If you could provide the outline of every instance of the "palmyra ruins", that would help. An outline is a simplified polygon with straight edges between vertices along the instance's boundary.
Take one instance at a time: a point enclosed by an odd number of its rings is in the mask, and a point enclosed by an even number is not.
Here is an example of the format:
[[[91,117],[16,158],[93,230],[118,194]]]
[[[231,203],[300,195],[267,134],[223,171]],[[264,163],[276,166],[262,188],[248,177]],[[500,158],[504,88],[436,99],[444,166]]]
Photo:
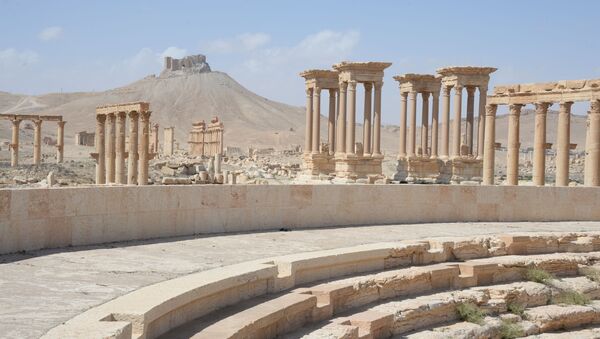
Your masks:
[[[11,168],[30,166],[19,161],[19,123],[24,120],[34,121],[33,168],[42,167],[42,121],[57,121],[56,163],[64,163],[65,147],[83,147],[94,162],[95,183],[63,188],[49,180],[45,186],[0,189],[0,258],[6,258],[0,273],[9,283],[21,282],[18,273],[25,270],[33,291],[14,289],[14,295],[27,293],[30,298],[7,297],[7,309],[26,320],[9,328],[16,337],[69,338],[450,338],[595,337],[600,330],[600,195],[600,79],[496,86],[488,96],[488,85],[497,68],[467,66],[438,68],[435,74],[406,73],[394,76],[387,95],[399,95],[398,149],[392,156],[394,174],[384,174],[385,152],[382,146],[382,99],[384,73],[393,63],[341,61],[330,68],[301,71],[306,93],[304,144],[286,152],[301,159],[302,166],[270,162],[276,151],[248,146],[249,154],[235,154],[225,135],[233,121],[198,116],[185,132],[156,119],[161,112],[151,112],[152,101],[109,103],[95,107],[95,132],[78,132],[74,145],[65,145],[63,116],[0,114],[0,120],[12,121]],[[585,149],[583,186],[570,179],[572,104],[590,101]],[[519,174],[520,113],[527,104],[536,107],[532,182],[525,185]],[[212,72],[203,55],[165,59],[164,79]],[[508,134],[506,180],[496,174],[497,135]],[[546,142],[548,109],[555,104],[559,107],[556,146]],[[495,128],[498,105],[509,105],[508,131]],[[547,183],[547,149],[556,148],[556,179]],[[44,295],[42,307],[52,311],[44,323],[36,321],[36,292]],[[362,122],[357,122],[357,92],[364,93]],[[35,271],[59,257],[53,273]],[[187,148],[179,145],[183,133],[187,133]],[[282,176],[287,184],[269,184]]]

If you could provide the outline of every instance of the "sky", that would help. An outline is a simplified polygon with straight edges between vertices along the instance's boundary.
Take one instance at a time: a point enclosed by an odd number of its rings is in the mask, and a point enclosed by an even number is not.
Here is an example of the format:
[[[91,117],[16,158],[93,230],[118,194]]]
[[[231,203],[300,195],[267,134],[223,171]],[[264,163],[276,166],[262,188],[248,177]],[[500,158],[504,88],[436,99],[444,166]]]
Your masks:
[[[213,70],[225,72],[252,91],[270,99],[298,106],[305,104],[304,81],[298,75],[303,69],[328,68],[341,60],[393,62],[392,66],[386,70],[383,91],[383,122],[396,124],[399,119],[399,90],[392,76],[407,73],[434,73],[437,68],[456,65],[489,66],[499,68],[491,77],[490,90],[498,84],[542,82],[566,79],[600,78],[600,28],[598,24],[600,1],[511,1],[423,1],[311,1],[133,1],[0,0],[0,91],[33,95],[53,92],[100,91],[128,84],[150,74],[159,74],[163,56],[181,57],[191,54],[204,54]],[[588,105],[576,105],[574,111],[583,115]]]

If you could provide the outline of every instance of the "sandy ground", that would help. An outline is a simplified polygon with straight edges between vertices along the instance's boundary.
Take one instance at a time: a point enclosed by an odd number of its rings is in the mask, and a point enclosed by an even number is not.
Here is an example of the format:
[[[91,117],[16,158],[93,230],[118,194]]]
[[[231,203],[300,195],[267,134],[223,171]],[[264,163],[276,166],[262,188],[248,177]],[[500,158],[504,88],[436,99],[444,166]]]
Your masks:
[[[101,246],[39,251],[23,254],[0,256],[0,338],[36,338],[57,325],[90,308],[144,286],[194,272],[250,260],[293,253],[343,247],[367,243],[449,236],[466,236],[512,232],[555,231],[600,231],[600,222],[561,222],[557,223],[457,223],[392,225],[304,230],[285,232],[269,232],[166,239],[156,242],[128,242]]]

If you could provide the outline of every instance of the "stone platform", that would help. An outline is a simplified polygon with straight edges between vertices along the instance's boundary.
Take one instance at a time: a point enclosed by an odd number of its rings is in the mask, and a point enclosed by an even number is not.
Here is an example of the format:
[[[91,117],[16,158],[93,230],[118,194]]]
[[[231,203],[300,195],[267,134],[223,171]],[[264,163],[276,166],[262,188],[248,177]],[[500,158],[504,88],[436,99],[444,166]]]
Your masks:
[[[368,155],[368,156],[348,154],[344,153],[335,155],[335,168],[336,176],[340,178],[346,178],[350,176],[355,176],[358,178],[366,178],[370,175],[380,175],[382,172],[382,168],[383,156],[374,156]]]
[[[327,175],[331,174],[335,172],[335,164],[333,155],[322,153],[304,153],[303,156],[303,174],[315,177],[322,174]]]
[[[466,182],[472,182],[479,183],[482,179],[482,160],[471,158],[455,158],[446,160],[442,160],[438,158],[418,157],[404,157],[397,160],[396,172],[393,179],[402,182],[413,183],[458,184]]]

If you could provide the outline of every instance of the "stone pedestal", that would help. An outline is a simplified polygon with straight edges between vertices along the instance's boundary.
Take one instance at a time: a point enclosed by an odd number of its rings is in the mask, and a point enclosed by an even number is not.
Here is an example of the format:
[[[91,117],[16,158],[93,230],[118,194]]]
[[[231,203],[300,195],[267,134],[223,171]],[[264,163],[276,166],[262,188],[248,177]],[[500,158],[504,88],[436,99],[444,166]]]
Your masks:
[[[348,154],[343,153],[335,155],[335,169],[336,177],[341,178],[348,178],[352,177],[361,178],[367,178],[368,175],[382,175],[382,166],[383,156],[379,156]]]
[[[303,156],[303,170],[304,174],[312,176],[318,176],[322,174],[328,175],[335,172],[336,169],[335,164],[334,156],[327,153],[305,153]]]
[[[436,158],[418,157],[413,157],[409,158],[402,158],[398,160],[396,172],[394,176],[394,180],[411,183],[447,183],[443,179],[443,175],[444,162],[441,160]]]
[[[482,181],[483,163],[482,159],[456,157],[445,162],[444,167],[445,167],[444,172],[446,174],[450,174],[450,183],[455,184],[459,184],[466,181],[480,182]]]

